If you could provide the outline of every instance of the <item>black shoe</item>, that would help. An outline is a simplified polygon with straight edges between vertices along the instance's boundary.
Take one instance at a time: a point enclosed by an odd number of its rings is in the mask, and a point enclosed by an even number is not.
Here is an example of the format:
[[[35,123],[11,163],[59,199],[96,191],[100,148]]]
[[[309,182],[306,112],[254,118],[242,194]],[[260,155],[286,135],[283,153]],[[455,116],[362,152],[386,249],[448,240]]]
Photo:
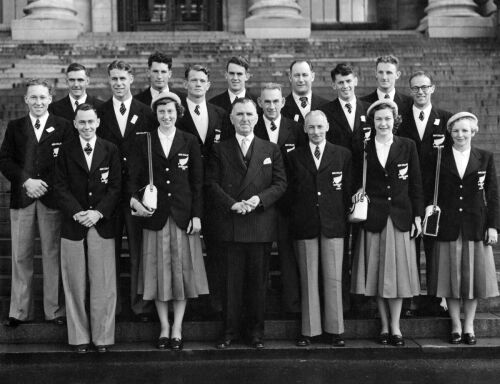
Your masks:
[[[402,335],[391,335],[390,337],[390,341],[391,345],[398,347],[403,347],[405,344],[405,342]]]
[[[172,338],[170,342],[170,348],[173,350],[179,351],[183,349],[183,342],[182,338]]]
[[[250,346],[258,350],[263,349],[264,349],[264,343],[262,339],[258,337],[253,337],[251,341]]]
[[[340,334],[333,334],[332,337],[332,346],[337,347],[345,347],[345,342]]]
[[[96,345],[96,349],[98,353],[105,353],[109,351],[109,347],[105,345]]]
[[[475,345],[477,342],[477,340],[474,334],[470,333],[466,333],[464,334],[464,338],[463,340],[465,344],[470,345]]]
[[[157,348],[162,350],[170,348],[170,338],[166,337],[160,337],[157,342]]]
[[[226,349],[230,347],[234,341],[234,340],[229,338],[225,338],[217,342],[216,347],[218,349]]]
[[[296,342],[296,345],[300,347],[306,347],[310,345],[311,343],[311,338],[308,336],[300,335]]]
[[[11,317],[7,318],[9,319],[4,320],[2,324],[7,327],[11,327],[14,328],[24,323],[24,322],[15,318]]]
[[[403,312],[401,316],[403,318],[412,318],[416,317],[416,311],[412,309],[405,309],[407,310],[403,310]]]
[[[65,325],[66,323],[66,317],[62,316],[59,316],[49,321],[56,325],[61,326]]]
[[[75,352],[79,354],[84,354],[89,352],[89,344],[82,344],[80,345],[76,345],[74,348]]]
[[[389,333],[385,332],[379,335],[379,339],[378,340],[381,345],[388,345],[389,343],[390,337]]]
[[[454,333],[451,333],[449,342],[452,344],[460,344],[462,342],[462,338],[460,333],[456,332],[452,332]]]

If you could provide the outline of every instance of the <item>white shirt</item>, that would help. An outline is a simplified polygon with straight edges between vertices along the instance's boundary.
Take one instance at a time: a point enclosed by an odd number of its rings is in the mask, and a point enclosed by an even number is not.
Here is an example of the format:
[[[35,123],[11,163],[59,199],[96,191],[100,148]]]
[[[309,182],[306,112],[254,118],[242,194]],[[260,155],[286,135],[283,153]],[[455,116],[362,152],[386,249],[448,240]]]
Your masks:
[[[204,144],[206,139],[208,128],[208,112],[205,100],[200,104],[195,103],[188,98],[186,98],[187,105],[192,118],[199,135]],[[200,115],[195,114],[195,109],[198,104],[199,108]]]
[[[85,103],[87,98],[87,94],[85,94],[78,99],[73,98],[71,94],[68,94],[73,110],[74,112],[76,109],[75,101],[78,101],[79,106],[80,105]]]
[[[40,139],[45,128],[46,123],[49,116],[49,112],[47,112],[42,116],[37,118],[30,114],[29,114],[35,134],[38,142]],[[36,129],[35,127],[36,121],[38,119],[40,124],[40,128]],[[46,127],[49,128],[51,127]]]
[[[326,141],[325,139],[322,143],[318,144],[318,145],[311,142],[309,142],[309,144],[313,159],[315,163],[317,169],[319,169],[319,168],[324,151],[326,145]],[[318,160],[314,154],[315,151],[317,146],[319,146],[320,154],[320,156]]]
[[[79,137],[82,148],[83,153],[89,170],[91,169],[91,167],[93,155],[95,151],[95,146],[97,137],[95,136],[90,140],[88,142],[81,137],[80,135]],[[92,151],[89,156],[84,150],[87,145],[87,143],[89,143],[92,149]]]
[[[126,100],[122,103],[125,105],[126,110],[124,114],[123,115],[121,114],[120,109],[122,102],[122,101],[117,100],[114,96],[112,99],[113,101],[113,105],[115,114],[122,136],[124,136],[131,104],[132,100],[132,96]]]
[[[152,87],[150,87],[150,92],[153,100],[159,95],[160,91],[157,90]],[[168,84],[161,92],[169,92],[169,89]]]
[[[377,156],[381,165],[385,168],[390,149],[391,146],[393,142],[393,138],[392,138],[386,143],[380,143],[375,137],[375,145]]]
[[[235,135],[237,141],[241,149],[242,140],[245,139],[247,140],[247,150],[249,149],[252,142],[254,138],[254,136],[253,132],[247,136],[243,136],[237,133]]]
[[[378,98],[379,100],[383,100],[385,99],[385,95],[387,94],[390,96],[390,100],[393,101],[395,96],[396,90],[394,89],[391,91],[387,93],[383,92],[377,88],[377,92]]]
[[[306,114],[310,112],[311,108],[312,94],[312,92],[310,92],[306,95],[304,95],[300,96],[292,92],[292,95],[302,115],[303,118]],[[305,108],[302,108],[300,98],[302,97],[307,97],[307,104]]]
[[[243,89],[239,94],[235,94],[230,90],[228,88],[228,92],[230,99],[231,105],[237,97],[240,98],[244,98],[246,95],[246,89]]]
[[[354,128],[356,109],[356,97],[353,98],[353,99],[347,102],[339,98],[339,100],[347,120],[352,131]],[[348,102],[351,106],[351,113],[349,113],[347,108],[346,105]]]
[[[423,136],[424,136],[425,130],[430,114],[432,107],[431,103],[430,105],[426,107],[422,110],[418,108],[414,105],[412,107],[414,120],[419,134],[420,139],[422,140]],[[424,114],[424,118],[422,122],[419,117],[421,112],[425,113]]]
[[[459,151],[452,147],[453,154],[457,168],[460,178],[463,178],[464,175],[469,161],[471,148],[468,149],[462,152]]]
[[[168,158],[169,154],[176,131],[176,130],[175,126],[171,133],[167,135],[161,132],[161,131],[158,127],[158,134],[161,145],[164,153],[166,158]]]
[[[276,128],[273,132],[271,129],[271,121],[268,119],[263,115],[263,118],[269,138],[270,141],[276,144],[278,143],[279,131],[280,124],[281,120],[281,115],[279,115],[274,121],[275,126],[276,124]]]

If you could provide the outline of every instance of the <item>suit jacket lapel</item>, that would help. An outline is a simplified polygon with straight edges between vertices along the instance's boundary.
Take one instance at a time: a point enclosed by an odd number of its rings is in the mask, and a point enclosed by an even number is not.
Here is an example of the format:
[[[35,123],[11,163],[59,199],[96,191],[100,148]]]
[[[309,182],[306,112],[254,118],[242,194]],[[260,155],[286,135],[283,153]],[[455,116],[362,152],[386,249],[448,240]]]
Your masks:
[[[481,165],[481,157],[479,153],[476,149],[472,147],[470,153],[469,161],[468,162],[463,178],[464,179],[470,174],[473,172],[477,172]]]
[[[102,163],[105,158],[105,152],[102,143],[99,139],[97,139],[95,145],[95,149],[94,147],[90,171],[89,173],[92,174],[98,169],[100,164]],[[79,151],[82,152],[83,154],[83,151]]]
[[[40,138],[39,143],[41,143],[51,136],[52,134],[55,130],[54,125],[54,119],[52,114],[49,114],[49,116],[46,122],[44,129]],[[50,129],[50,133],[49,131]]]
[[[333,147],[332,147],[326,143],[324,150],[323,156],[322,156],[320,164],[318,171],[318,173],[320,173],[333,161],[334,155]]]
[[[79,137],[76,137],[68,146],[68,150],[67,155],[72,158],[75,163],[83,169],[85,173],[89,173],[89,169],[85,157],[86,156],[81,146]],[[92,161],[92,165],[94,162],[95,152]]]
[[[124,138],[121,133],[116,116],[114,111],[113,98],[107,101],[105,106],[103,105],[102,111],[106,111],[102,119],[104,120],[110,132],[116,136],[120,141]]]
[[[123,137],[123,138],[127,138],[134,130],[133,127],[137,122],[136,120],[132,125],[132,119],[137,120],[133,117],[138,114],[137,113],[138,106],[137,104],[138,102],[134,99],[133,98],[130,107],[130,109],[127,120],[125,131]],[[115,119],[116,121],[116,116]]]
[[[284,119],[282,116],[280,123],[278,135],[278,141],[277,143],[280,148],[284,145],[290,134],[290,132],[289,128],[285,123]]]
[[[393,136],[393,142],[390,148],[387,160],[385,169],[387,169],[390,164],[398,157],[401,150],[400,140],[398,136]]]
[[[352,132],[353,130],[353,132],[359,128],[361,124],[362,108],[362,106],[358,98],[356,101],[356,110],[354,124]]]
[[[270,141],[270,140],[265,124],[264,119],[262,116],[258,121],[254,129],[254,134],[259,137],[263,139],[263,140]]]
[[[205,143],[211,143],[214,141],[215,133],[216,128],[220,128],[216,125],[217,121],[217,114],[212,106],[207,102],[206,103],[208,115],[208,125],[206,138]]]
[[[303,147],[298,149],[300,151],[301,155],[300,157],[302,162],[308,171],[315,175],[318,173],[314,159],[310,149],[309,143]]]
[[[254,136],[253,149],[252,155],[251,157],[246,174],[239,187],[237,194],[238,195],[246,188],[260,170],[263,165],[263,160],[262,146],[259,138]]]
[[[181,135],[179,130],[176,130],[168,156],[168,160],[171,160],[173,156],[177,155],[180,151],[184,145],[184,137]],[[158,140],[159,142],[159,137]],[[160,146],[161,148],[161,143]]]
[[[434,121],[439,118],[439,117],[433,107],[431,109],[427,123],[425,128],[424,133],[422,140],[423,141],[427,140],[430,136],[431,138],[434,131],[433,127],[434,125]]]
[[[339,99],[338,98],[334,100],[333,107],[333,114],[334,118],[337,122],[337,125],[344,131],[350,135],[352,134],[349,124]]]

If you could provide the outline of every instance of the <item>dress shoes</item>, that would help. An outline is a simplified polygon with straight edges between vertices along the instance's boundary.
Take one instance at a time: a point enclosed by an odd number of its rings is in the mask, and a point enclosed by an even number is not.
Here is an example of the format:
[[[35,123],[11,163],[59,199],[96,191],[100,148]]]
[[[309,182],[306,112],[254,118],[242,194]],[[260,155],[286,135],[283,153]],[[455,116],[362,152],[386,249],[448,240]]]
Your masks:
[[[105,353],[109,351],[109,347],[105,345],[96,345],[96,351],[99,353]]]
[[[339,334],[333,334],[332,337],[332,343],[331,341],[332,346],[337,347],[345,347],[345,342],[341,335]]]
[[[296,342],[296,345],[299,347],[305,347],[310,346],[311,342],[311,338],[308,336],[300,335]]]
[[[76,345],[74,348],[75,352],[79,354],[85,354],[89,352],[89,344],[83,344],[79,345]]]
[[[229,338],[225,338],[217,342],[216,347],[218,349],[226,349],[230,347],[234,341],[234,340]]]
[[[183,348],[183,342],[182,338],[172,338],[170,341],[170,348],[173,350],[177,351],[181,351]]]
[[[4,320],[2,324],[7,327],[11,327],[14,328],[24,323],[24,322],[13,317],[9,317],[8,319]]]
[[[389,343],[390,337],[389,333],[385,332],[379,335],[379,339],[378,340],[381,345],[388,345]]]
[[[460,333],[456,332],[452,332],[454,333],[451,333],[449,342],[451,343],[449,344],[460,344],[462,342],[462,338]]]
[[[66,324],[66,317],[62,316],[60,316],[55,318],[51,320],[50,321],[54,324],[60,326],[62,326]]]
[[[405,342],[402,335],[391,335],[390,337],[390,341],[391,345],[398,347],[403,347],[405,344]]]
[[[474,334],[470,333],[466,333],[464,334],[464,338],[463,340],[465,344],[470,345],[475,345],[477,342],[477,340]]]
[[[162,350],[170,348],[170,338],[168,337],[160,337],[157,342],[157,345],[156,345],[158,349]]]
[[[264,343],[262,339],[258,337],[253,337],[251,341],[250,346],[258,350],[264,349]]]

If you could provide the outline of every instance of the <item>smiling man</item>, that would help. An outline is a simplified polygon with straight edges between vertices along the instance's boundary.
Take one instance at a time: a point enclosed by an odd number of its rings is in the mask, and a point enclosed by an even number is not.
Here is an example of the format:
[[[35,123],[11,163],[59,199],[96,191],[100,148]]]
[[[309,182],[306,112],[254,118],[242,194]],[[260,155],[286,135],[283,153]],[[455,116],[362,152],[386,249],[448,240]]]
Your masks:
[[[87,93],[87,88],[90,83],[89,73],[86,67],[78,63],[71,63],[66,70],[66,83],[68,87],[68,95],[57,101],[49,105],[49,112],[64,118],[69,121],[73,121],[74,113],[79,104],[87,103],[95,106],[96,108],[103,103],[103,101]]]

